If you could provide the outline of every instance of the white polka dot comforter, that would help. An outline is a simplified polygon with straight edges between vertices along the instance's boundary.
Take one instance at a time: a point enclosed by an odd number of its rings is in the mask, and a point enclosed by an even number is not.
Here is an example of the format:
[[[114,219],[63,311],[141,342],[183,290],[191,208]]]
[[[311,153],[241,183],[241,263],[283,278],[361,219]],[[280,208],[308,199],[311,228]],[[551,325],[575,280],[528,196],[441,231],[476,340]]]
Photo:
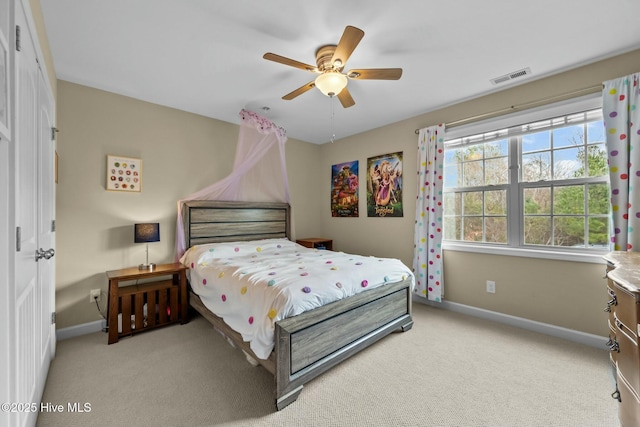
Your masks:
[[[194,292],[199,295],[206,307],[221,318],[247,341],[255,354],[262,359],[267,359],[274,347],[274,326],[275,322],[387,283],[396,282],[410,277],[413,284],[413,273],[398,259],[369,257],[324,250],[310,249],[285,239],[265,239],[245,242],[217,243],[194,246],[187,250],[181,259],[182,263],[190,268],[190,283]]]

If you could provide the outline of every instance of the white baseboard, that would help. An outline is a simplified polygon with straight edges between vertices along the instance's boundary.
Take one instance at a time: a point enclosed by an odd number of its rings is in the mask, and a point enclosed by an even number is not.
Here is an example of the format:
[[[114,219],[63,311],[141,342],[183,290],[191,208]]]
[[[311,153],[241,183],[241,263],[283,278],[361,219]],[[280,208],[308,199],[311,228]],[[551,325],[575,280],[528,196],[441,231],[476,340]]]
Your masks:
[[[59,341],[83,335],[101,331],[106,327],[106,322],[103,320],[98,320],[96,321],[87,323],[73,326],[56,330],[56,340]]]
[[[493,321],[561,338],[589,346],[608,350],[606,343],[608,337],[600,336],[536,321],[479,308],[449,301],[437,302],[429,301],[422,298],[413,298],[413,301],[423,304]],[[56,337],[58,341],[92,333],[102,331],[106,326],[105,320],[98,320],[96,321],[60,329],[56,331]]]
[[[606,344],[608,337],[604,337],[545,323],[505,314],[449,301],[437,302],[430,301],[422,298],[414,298],[413,301],[427,305],[448,310],[505,324],[548,335],[554,336],[574,342],[606,350],[609,350]]]

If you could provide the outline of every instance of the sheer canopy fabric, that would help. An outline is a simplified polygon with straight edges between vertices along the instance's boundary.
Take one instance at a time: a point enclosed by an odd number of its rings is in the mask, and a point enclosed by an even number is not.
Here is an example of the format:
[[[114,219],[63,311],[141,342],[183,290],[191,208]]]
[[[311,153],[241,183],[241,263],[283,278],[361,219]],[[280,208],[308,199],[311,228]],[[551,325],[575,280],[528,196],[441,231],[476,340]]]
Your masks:
[[[606,143],[608,155],[610,181],[611,187],[611,204],[613,227],[613,234],[611,238],[613,249],[617,251],[640,251],[640,111],[638,104],[640,97],[640,72],[624,77],[607,81],[603,85],[603,115],[606,131]]]
[[[253,112],[242,109],[239,113],[241,120],[235,158],[231,174],[221,180],[178,201],[178,214],[176,232],[176,259],[180,258],[187,248],[182,223],[182,206],[185,201],[194,200],[219,200],[224,201],[283,202],[289,203],[290,199],[285,154],[286,132],[268,119]]]
[[[417,166],[418,174],[415,229],[414,234],[414,253],[413,268],[416,279],[415,293],[429,300],[441,302],[443,294],[443,264],[442,253],[443,207],[442,203],[444,146],[445,130],[444,124],[425,128],[420,130],[418,140],[418,157]]]

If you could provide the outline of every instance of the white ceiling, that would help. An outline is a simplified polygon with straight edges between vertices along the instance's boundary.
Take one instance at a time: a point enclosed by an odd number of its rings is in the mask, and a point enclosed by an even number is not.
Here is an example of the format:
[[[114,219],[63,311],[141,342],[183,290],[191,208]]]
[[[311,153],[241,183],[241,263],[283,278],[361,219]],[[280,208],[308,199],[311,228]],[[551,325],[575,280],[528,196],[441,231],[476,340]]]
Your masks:
[[[439,108],[640,48],[640,26],[638,22],[638,0],[350,0],[317,0],[313,2],[290,0],[40,0],[58,79],[69,81],[237,124],[239,111],[244,108],[263,114],[287,131],[289,137],[320,144],[330,141],[332,130],[338,139],[429,112]],[[315,74],[262,59],[264,53],[271,52],[315,66],[315,50],[323,44],[337,44],[347,24],[361,28],[366,33],[344,69],[403,67],[403,77],[397,81],[351,80],[348,86],[356,104],[348,109],[314,89],[288,102],[280,97],[315,79]],[[529,66],[532,74],[501,85],[493,85],[489,80]]]

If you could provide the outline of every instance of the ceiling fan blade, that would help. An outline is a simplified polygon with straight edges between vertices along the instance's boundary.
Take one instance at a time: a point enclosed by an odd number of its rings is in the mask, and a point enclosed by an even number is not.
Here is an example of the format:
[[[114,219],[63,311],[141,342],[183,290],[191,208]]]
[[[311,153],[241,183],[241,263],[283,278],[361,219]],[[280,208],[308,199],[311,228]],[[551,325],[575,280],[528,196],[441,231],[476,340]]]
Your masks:
[[[331,60],[332,65],[338,58],[341,62],[340,69],[344,66],[354,50],[364,36],[364,31],[358,28],[351,26],[347,26],[336,48]]]
[[[345,87],[337,96],[341,103],[344,108],[347,108],[352,106],[356,104],[347,88]]]
[[[317,67],[307,64],[288,58],[269,52],[263,55],[263,58],[272,61],[304,70],[311,72],[318,72]]]
[[[286,95],[282,97],[282,99],[287,100],[291,100],[302,94],[315,87],[315,82],[311,81]]]
[[[346,75],[351,79],[368,79],[391,80],[398,80],[402,75],[402,68],[382,68],[380,69],[358,69],[350,70]]]

